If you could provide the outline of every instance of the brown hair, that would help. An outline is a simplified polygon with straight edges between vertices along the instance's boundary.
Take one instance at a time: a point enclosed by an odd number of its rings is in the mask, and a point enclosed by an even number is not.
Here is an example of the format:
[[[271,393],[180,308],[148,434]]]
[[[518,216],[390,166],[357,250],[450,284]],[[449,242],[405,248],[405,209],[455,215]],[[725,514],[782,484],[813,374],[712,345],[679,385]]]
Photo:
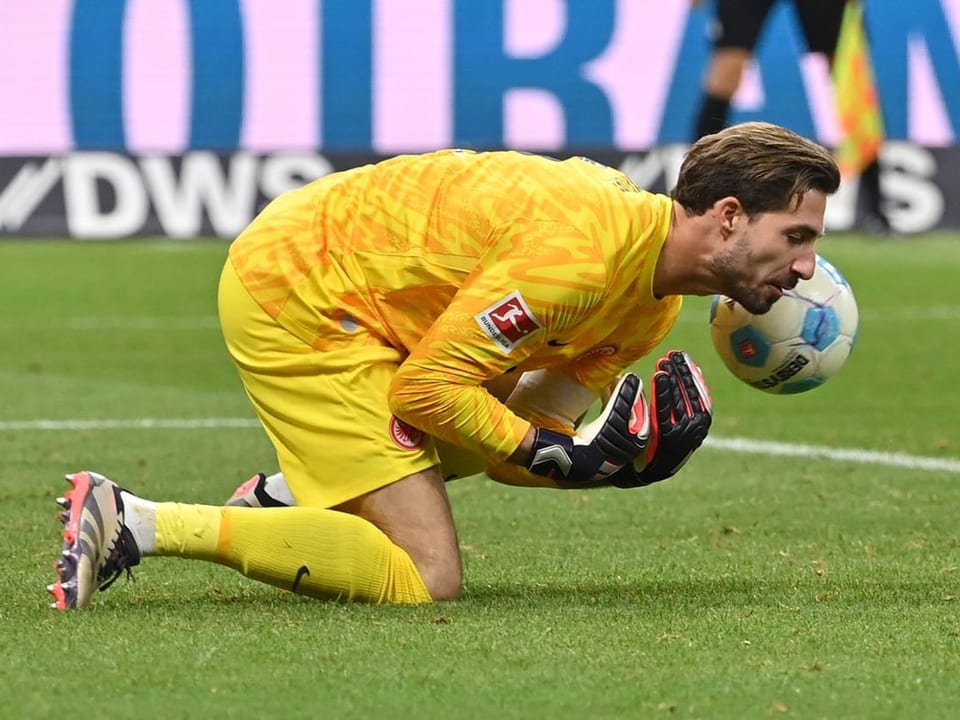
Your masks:
[[[797,207],[806,191],[818,190],[828,195],[836,192],[840,183],[839,169],[830,152],[822,146],[780,126],[762,122],[750,122],[733,126],[699,139],[689,150],[681,166],[678,181],[671,197],[695,215],[703,215],[717,200],[732,195],[739,200],[748,216]]]

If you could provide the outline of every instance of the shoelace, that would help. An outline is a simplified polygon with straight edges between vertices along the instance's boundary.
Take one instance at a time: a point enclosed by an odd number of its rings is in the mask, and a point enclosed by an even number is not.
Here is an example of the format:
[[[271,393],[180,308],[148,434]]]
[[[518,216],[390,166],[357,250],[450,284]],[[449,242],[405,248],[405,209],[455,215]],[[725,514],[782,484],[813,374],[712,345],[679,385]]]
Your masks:
[[[122,526],[119,536],[111,548],[110,553],[103,567],[98,574],[99,590],[103,591],[109,588],[125,570],[128,580],[136,580],[131,568],[139,563],[140,558],[131,532],[127,528]]]

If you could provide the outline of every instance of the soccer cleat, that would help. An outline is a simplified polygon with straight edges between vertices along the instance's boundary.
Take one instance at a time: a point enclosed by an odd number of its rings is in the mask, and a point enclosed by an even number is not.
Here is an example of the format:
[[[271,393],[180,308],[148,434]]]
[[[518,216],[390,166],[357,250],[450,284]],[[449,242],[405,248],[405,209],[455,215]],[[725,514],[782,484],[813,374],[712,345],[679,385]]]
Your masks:
[[[277,474],[269,477],[262,473],[257,473],[238,487],[233,494],[224,504],[228,506],[243,507],[286,507],[296,504],[281,474]]]
[[[130,568],[140,563],[140,552],[133,535],[124,523],[124,512],[120,486],[97,473],[82,471],[65,477],[72,486],[58,502],[64,510],[57,516],[64,526],[61,556],[55,563],[58,580],[46,588],[55,600],[51,607],[61,610],[87,607],[95,590],[106,590],[124,570],[131,576]]]

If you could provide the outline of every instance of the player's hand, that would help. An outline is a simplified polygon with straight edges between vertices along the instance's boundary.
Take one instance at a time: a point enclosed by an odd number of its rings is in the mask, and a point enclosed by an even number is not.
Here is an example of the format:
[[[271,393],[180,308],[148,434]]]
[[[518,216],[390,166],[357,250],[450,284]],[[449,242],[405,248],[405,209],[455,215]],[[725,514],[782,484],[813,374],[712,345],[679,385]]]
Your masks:
[[[700,369],[684,351],[672,351],[658,361],[657,368],[652,380],[651,423],[650,439],[644,458],[623,468],[610,478],[611,484],[625,488],[645,486],[674,476],[706,438],[712,422],[712,403],[708,387]]]
[[[650,414],[640,378],[633,373],[626,373],[618,382],[598,418],[581,428],[572,437],[543,428],[536,429],[533,451],[526,467],[532,473],[552,478],[560,483],[575,486],[604,480],[623,467],[632,465],[636,458],[644,456],[649,441],[651,426]]]

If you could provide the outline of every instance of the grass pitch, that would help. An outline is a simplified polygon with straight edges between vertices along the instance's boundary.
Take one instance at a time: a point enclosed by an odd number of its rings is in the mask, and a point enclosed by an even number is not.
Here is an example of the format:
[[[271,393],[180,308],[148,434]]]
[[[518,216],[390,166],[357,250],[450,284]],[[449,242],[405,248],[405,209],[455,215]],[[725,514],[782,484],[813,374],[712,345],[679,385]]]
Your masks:
[[[852,282],[862,313],[859,344],[841,375],[808,395],[767,396],[731,378],[709,346],[706,299],[689,300],[667,346],[689,348],[711,383],[717,411],[713,439],[676,479],[644,490],[564,492],[503,487],[477,477],[450,485],[467,575],[466,597],[460,602],[408,608],[323,603],[279,592],[218,566],[166,558],[146,559],[133,582],[120,581],[84,612],[57,614],[44,591],[60,541],[54,498],[65,490],[65,471],[97,469],[147,497],[219,504],[251,472],[274,469],[271,449],[257,427],[221,342],[215,319],[215,287],[227,245],[217,242],[62,243],[37,241],[0,243],[4,271],[0,427],[0,553],[0,666],[5,704],[0,717],[195,718],[407,717],[428,718],[865,718],[955,718],[960,689],[960,445],[956,369],[960,346],[960,237],[946,235],[891,241],[852,237],[826,238],[819,248]],[[238,426],[151,426],[143,421],[239,419]],[[726,446],[737,438],[786,444],[734,451]],[[837,459],[824,455],[830,450],[855,450]]]

